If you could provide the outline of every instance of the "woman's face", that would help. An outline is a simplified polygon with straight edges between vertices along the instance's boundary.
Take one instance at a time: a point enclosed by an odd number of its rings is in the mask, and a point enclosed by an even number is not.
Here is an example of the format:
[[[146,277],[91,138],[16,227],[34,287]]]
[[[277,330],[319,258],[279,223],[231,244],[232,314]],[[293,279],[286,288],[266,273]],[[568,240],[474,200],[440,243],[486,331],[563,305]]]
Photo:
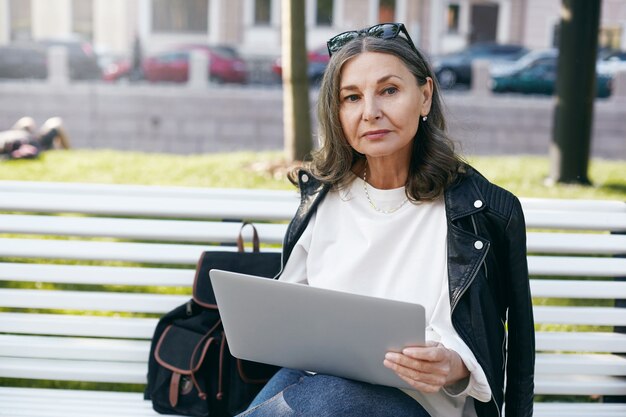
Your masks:
[[[352,58],[344,64],[340,74],[339,117],[344,134],[348,142],[355,150],[369,158],[386,157],[399,158],[406,161],[410,160],[411,148],[421,117],[428,114],[430,110],[432,91],[432,79],[428,78],[424,86],[419,86],[416,77],[411,73],[400,59],[391,54],[372,52],[364,52]]]

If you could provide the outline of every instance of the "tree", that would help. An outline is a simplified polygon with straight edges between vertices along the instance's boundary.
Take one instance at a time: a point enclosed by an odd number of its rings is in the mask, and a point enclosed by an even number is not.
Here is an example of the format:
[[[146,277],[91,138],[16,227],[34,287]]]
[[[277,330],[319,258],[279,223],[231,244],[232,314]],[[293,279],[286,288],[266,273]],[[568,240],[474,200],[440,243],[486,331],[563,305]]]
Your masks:
[[[600,0],[562,0],[562,8],[559,32],[559,45],[558,74],[556,86],[557,100],[555,111],[553,138],[550,150],[551,163],[550,180],[554,182],[589,184],[588,169],[592,128],[594,101],[596,93],[595,82],[596,73],[595,66],[597,53],[600,12]]]
[[[309,91],[307,72],[307,63],[305,19],[305,1],[282,0],[282,62],[284,137],[284,146],[286,158],[290,162],[304,160],[312,149]]]

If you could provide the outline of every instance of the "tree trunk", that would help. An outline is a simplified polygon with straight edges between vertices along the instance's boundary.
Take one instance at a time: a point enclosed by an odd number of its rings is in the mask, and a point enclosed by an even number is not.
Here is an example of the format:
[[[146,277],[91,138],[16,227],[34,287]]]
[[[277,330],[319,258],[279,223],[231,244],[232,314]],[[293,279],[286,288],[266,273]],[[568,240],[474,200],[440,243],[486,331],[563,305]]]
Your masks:
[[[597,0],[562,0],[561,19],[560,23],[558,68],[556,85],[557,101],[555,112],[553,136],[550,152],[551,165],[550,172],[550,180],[554,182],[568,183],[589,184],[588,171],[594,104],[596,93],[596,71],[595,67],[598,44],[598,34],[601,2]]]
[[[305,1],[282,0],[282,59],[284,142],[285,156],[289,162],[304,160],[312,150],[309,92],[309,87],[307,75],[307,61],[305,15]]]

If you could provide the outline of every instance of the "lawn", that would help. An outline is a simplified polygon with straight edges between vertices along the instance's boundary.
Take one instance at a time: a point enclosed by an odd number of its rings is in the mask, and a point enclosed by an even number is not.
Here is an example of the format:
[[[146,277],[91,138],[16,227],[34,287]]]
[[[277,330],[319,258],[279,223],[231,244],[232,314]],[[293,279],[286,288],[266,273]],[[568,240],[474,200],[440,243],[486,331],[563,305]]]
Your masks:
[[[52,151],[45,153],[38,159],[0,162],[0,180],[52,181],[133,184],[204,187],[290,189],[291,185],[285,178],[284,160],[280,152],[246,152],[181,156],[182,155],[140,153],[103,150],[72,150],[68,151]],[[499,156],[495,157],[473,157],[469,159],[472,164],[493,182],[513,192],[520,197],[538,197],[592,199],[626,199],[626,161],[614,161],[595,159],[591,161],[589,174],[594,186],[561,185],[551,186],[543,185],[549,170],[549,161],[547,157],[528,156]]]

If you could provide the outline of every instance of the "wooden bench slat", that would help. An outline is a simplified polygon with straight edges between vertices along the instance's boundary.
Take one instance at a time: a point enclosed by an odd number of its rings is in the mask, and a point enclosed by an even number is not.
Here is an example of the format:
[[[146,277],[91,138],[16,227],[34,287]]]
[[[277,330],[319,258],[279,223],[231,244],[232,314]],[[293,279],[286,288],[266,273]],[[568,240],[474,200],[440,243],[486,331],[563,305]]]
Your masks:
[[[10,417],[82,417],[86,415],[97,417],[141,417],[146,416],[155,417],[160,415],[153,411],[150,401],[144,401],[141,393],[94,391],[0,387],[0,401],[5,411],[0,410],[0,415]],[[622,404],[600,403],[535,403],[534,410],[534,417],[590,417],[621,417],[626,415],[626,405]],[[28,410],[28,404],[37,404],[36,411]]]
[[[45,213],[82,213],[96,215],[163,217],[203,219],[229,219],[283,221],[292,217],[298,206],[298,200],[286,201],[259,200],[249,204],[245,204],[239,199],[226,200],[222,199],[214,199],[150,197],[103,195],[94,194],[87,196],[73,193],[57,194],[49,194],[17,192],[4,192],[0,210],[7,211]]]
[[[74,291],[35,290],[21,289],[0,289],[0,298],[4,307],[21,308],[37,308],[71,310],[106,311],[143,313],[166,313],[189,300],[191,296],[179,295],[147,294],[135,293],[117,293]]]
[[[107,362],[93,361],[65,360],[30,358],[22,358],[0,357],[0,377],[35,379],[46,379],[68,381],[106,382],[143,384],[146,382],[146,374],[147,370],[145,362],[117,362],[111,361]]]
[[[140,185],[120,184],[109,184],[64,182],[20,181],[0,180],[0,192],[7,192],[63,194],[67,193],[85,195],[102,195],[162,197],[176,198],[223,199],[238,199],[250,201],[266,200],[271,201],[281,200],[299,202],[299,195],[295,188],[284,190],[229,188],[197,187]],[[606,200],[600,208],[597,204],[595,209],[603,209],[610,210],[614,202]],[[549,199],[535,199],[534,204],[549,203]]]
[[[0,312],[0,332],[19,334],[33,334],[50,335],[127,338],[140,339],[151,339],[158,320],[154,318],[146,318],[124,317],[57,314],[37,314]]]
[[[0,281],[42,282],[84,284],[107,285],[165,286],[180,286],[191,287],[196,271],[191,269],[155,268],[132,267],[92,266],[77,265],[0,263]]]
[[[127,340],[115,339],[74,338],[36,336],[5,335],[0,335],[0,357],[55,359],[82,360],[90,360],[102,362],[112,361],[119,362],[142,362],[147,364],[150,347],[150,341]]]
[[[104,362],[112,361],[117,362],[143,362],[147,365],[150,348],[150,341],[91,338],[80,338],[69,339],[57,337],[6,335],[0,335],[0,357],[26,358],[78,360]],[[626,375],[626,358],[617,355],[607,354],[562,354],[538,353],[536,363],[536,374],[558,374],[617,375]]]
[[[585,403],[539,402],[535,402],[533,417],[591,417],[623,417],[626,413],[626,404],[608,403]]]
[[[165,313],[189,300],[190,296],[136,293],[68,291],[13,289],[0,289],[0,298],[5,298],[4,306],[15,308],[38,308],[88,310],[117,311],[141,313]],[[626,315],[619,309],[608,307],[580,307],[536,306],[537,323],[593,324],[598,325],[626,325],[625,319]]]
[[[54,389],[22,388],[0,387],[0,403],[4,405],[0,412],[0,416],[15,417],[29,416],[36,417],[82,417],[86,416],[95,417],[143,417],[148,416],[153,417],[161,415],[152,410],[152,402],[143,400],[143,394],[134,392],[120,392]],[[31,410],[30,404],[34,405]]]
[[[626,258],[601,258],[579,257],[551,256],[528,256],[528,261],[529,273],[532,275],[550,276],[597,277],[612,277],[623,276],[626,272]]]
[[[535,371],[535,375],[542,374],[573,374],[596,375],[626,375],[626,357],[609,354],[562,354],[538,353],[536,356]]]
[[[12,215],[0,215],[0,232],[5,233],[47,235],[93,237],[108,237],[124,239],[174,241],[197,242],[220,242],[235,243],[241,228],[241,223],[235,222],[227,222],[180,220],[162,220],[79,217],[60,216]],[[261,243],[282,243],[287,224],[275,224],[255,223]],[[250,242],[252,238],[251,229],[247,227],[243,231],[243,236],[246,242]]]
[[[572,280],[567,282],[567,284],[560,280],[544,279],[530,279],[531,292],[533,297],[572,298],[599,299],[626,299],[626,281],[577,280]]]
[[[626,235],[592,234],[568,233],[549,233],[529,232],[527,235],[527,248],[529,253],[549,253],[582,254],[586,255],[591,254],[622,254],[626,253]]]
[[[242,223],[208,221],[101,218],[64,216],[0,214],[1,233],[94,237],[108,237],[124,239],[199,242],[222,242],[235,243]],[[528,232],[528,252],[580,254],[615,254],[626,253],[626,235]],[[287,224],[277,224],[255,223],[262,243],[281,244],[287,227]],[[245,228],[243,236],[249,242],[252,234],[250,228]]]
[[[579,230],[626,231],[626,213],[607,212],[600,215],[593,215],[583,212],[564,213],[560,211],[540,210],[533,210],[524,212],[527,228],[550,229]]]
[[[191,265],[195,265],[203,251],[236,251],[236,246],[184,245],[145,243],[77,241],[71,240],[40,240],[32,239],[0,238],[0,257],[64,259],[110,261],[114,260],[131,262]],[[528,256],[528,262],[530,275],[563,276],[561,275],[578,276],[607,277],[622,276],[626,271],[626,258],[601,258],[553,256]],[[280,248],[263,248],[267,252],[280,252]]]
[[[144,243],[85,241],[63,240],[46,240],[24,239],[0,238],[0,257],[35,258],[85,260],[113,261],[170,264],[195,265],[203,251],[237,251],[236,246],[185,245]],[[267,252],[280,252],[279,248],[263,248]]]
[[[540,323],[594,325],[626,326],[626,309],[610,307],[587,307],[565,306],[533,306],[535,322]]]
[[[619,353],[626,353],[626,334],[602,332],[568,332],[546,331],[536,332],[536,351],[558,351],[581,352],[596,352]]]
[[[163,286],[191,286],[195,273],[194,269],[94,266],[45,264],[32,264],[0,263],[0,280],[32,282],[47,282],[56,283],[129,285],[142,286],[146,285]],[[626,299],[626,281],[576,280],[570,280],[566,286],[561,280],[545,279],[530,279],[531,289],[533,297],[610,299],[621,298]]]
[[[535,394],[562,395],[582,395],[586,396],[597,395],[623,395],[626,391],[626,378],[591,375],[559,375],[541,375],[535,379]]]
[[[520,200],[524,211],[539,210],[554,210],[563,212],[582,211],[586,211],[594,213],[603,212],[609,212],[626,213],[626,202],[611,200],[592,200],[570,199],[548,198],[537,198],[521,197]]]

